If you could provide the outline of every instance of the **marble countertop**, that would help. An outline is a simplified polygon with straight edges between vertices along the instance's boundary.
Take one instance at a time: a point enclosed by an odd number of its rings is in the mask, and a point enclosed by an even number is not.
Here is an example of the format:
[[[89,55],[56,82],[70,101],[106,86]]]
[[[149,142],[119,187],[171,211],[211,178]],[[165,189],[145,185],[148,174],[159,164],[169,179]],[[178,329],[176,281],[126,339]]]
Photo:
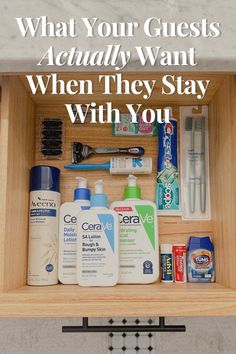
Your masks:
[[[68,1],[60,0],[16,0],[12,1],[6,0],[0,0],[1,15],[0,32],[0,72],[19,71],[34,71],[47,70],[51,71],[56,69],[36,65],[51,45],[56,51],[67,50],[74,46],[83,51],[88,50],[94,51],[103,49],[107,44],[121,44],[123,50],[128,50],[137,46],[159,46],[167,50],[186,50],[191,47],[196,48],[198,65],[194,67],[171,67],[171,70],[202,70],[215,71],[220,70],[232,71],[236,70],[236,43],[235,39],[236,29],[236,0],[228,0],[223,2],[219,0],[140,0],[99,1],[85,0],[72,0]],[[205,18],[212,22],[220,22],[222,33],[218,38],[146,38],[142,26],[145,20],[153,16],[159,18],[166,22],[199,21]],[[54,22],[67,21],[71,18],[78,20],[79,37],[74,38],[43,38],[21,37],[15,17],[38,17],[47,16],[49,20]],[[126,38],[101,38],[97,36],[92,38],[86,38],[85,29],[81,21],[81,17],[97,17],[101,20],[108,22],[126,22],[135,21],[141,24],[134,37]],[[131,71],[140,70],[170,70],[170,67],[153,67],[149,66],[141,67],[140,62],[134,54],[125,69]],[[78,67],[74,68],[64,66],[55,70],[102,70],[111,68],[84,68]]]

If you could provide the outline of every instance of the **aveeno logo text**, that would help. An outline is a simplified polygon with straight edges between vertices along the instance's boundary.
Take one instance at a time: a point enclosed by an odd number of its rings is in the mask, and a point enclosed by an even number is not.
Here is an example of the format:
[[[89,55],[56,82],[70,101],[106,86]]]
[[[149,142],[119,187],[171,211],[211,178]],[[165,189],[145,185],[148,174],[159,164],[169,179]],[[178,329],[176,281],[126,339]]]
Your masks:
[[[47,208],[54,208],[56,207],[56,203],[52,201],[40,201],[36,202],[32,201],[31,203],[32,207]]]

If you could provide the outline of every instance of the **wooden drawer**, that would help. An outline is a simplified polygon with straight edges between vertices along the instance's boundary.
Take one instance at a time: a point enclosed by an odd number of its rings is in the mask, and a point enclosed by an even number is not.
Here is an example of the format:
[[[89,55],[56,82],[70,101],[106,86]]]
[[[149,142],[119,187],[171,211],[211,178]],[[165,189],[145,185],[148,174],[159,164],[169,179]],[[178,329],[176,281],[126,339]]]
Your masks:
[[[0,316],[11,317],[36,316],[40,317],[123,316],[185,316],[236,315],[236,207],[235,166],[236,156],[234,145],[236,138],[236,84],[234,75],[208,73],[200,74],[184,74],[190,79],[210,79],[211,83],[207,94],[200,104],[209,104],[210,160],[212,217],[212,221],[183,221],[178,217],[159,217],[160,242],[181,243],[186,241],[189,235],[213,235],[216,253],[216,270],[217,284],[164,284],[159,282],[149,285],[120,285],[110,288],[82,288],[78,286],[61,285],[41,287],[31,287],[26,285],[28,232],[29,169],[36,164],[51,164],[60,168],[62,172],[61,185],[62,201],[70,201],[76,184],[75,180],[76,172],[64,170],[63,166],[71,161],[70,143],[75,140],[94,146],[111,145],[141,145],[145,147],[147,156],[153,156],[154,170],[152,175],[139,177],[143,197],[154,201],[155,189],[157,150],[157,141],[156,137],[144,138],[134,137],[130,138],[112,137],[111,126],[107,124],[91,125],[93,124],[73,125],[67,115],[64,103],[94,101],[99,103],[106,102],[107,98],[102,94],[96,79],[96,73],[60,74],[65,78],[94,78],[96,93],[93,98],[84,96],[56,96],[48,94],[32,96],[27,86],[24,75],[1,77],[0,160],[1,164],[0,183],[0,195],[1,199],[0,220]],[[65,155],[62,161],[42,160],[39,152],[40,136],[40,117],[65,117]],[[121,199],[127,176],[111,176],[104,171],[78,173],[87,177],[91,187],[97,178],[104,178],[105,190],[109,197],[110,202]],[[178,118],[180,105],[196,105],[200,102],[191,96],[175,96],[163,97],[158,93],[148,103],[137,97],[129,97],[129,102],[145,103],[147,107],[173,106],[174,116]],[[125,73],[124,78],[159,78],[161,74],[151,73]],[[108,96],[117,108],[124,109],[124,97]],[[100,158],[96,157],[96,162],[105,161],[104,157]]]

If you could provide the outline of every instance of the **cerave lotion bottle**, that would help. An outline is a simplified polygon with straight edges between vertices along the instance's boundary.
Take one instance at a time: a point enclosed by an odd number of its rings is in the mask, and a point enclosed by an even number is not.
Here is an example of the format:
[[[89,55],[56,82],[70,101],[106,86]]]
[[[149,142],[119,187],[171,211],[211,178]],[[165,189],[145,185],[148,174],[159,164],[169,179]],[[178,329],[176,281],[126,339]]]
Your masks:
[[[91,205],[90,210],[78,212],[78,231],[77,254],[77,276],[78,284],[82,286],[113,286],[117,284],[119,275],[119,223],[117,213],[108,209],[108,201],[107,196],[103,192],[103,181],[101,179],[95,183],[95,194],[92,195],[91,200]]]
[[[59,184],[60,180],[60,170],[57,168],[49,166],[35,166],[31,169],[30,176],[30,200],[29,223],[29,237],[28,260],[28,268],[27,285],[53,285],[58,283],[58,236],[60,197],[60,188]]]
[[[151,283],[156,281],[159,276],[159,248],[158,235],[157,212],[156,206],[152,201],[141,200],[141,190],[136,184],[136,177],[131,174],[128,178],[128,185],[125,189],[124,194],[125,200],[111,203],[111,208],[119,214],[120,228],[120,270],[119,283],[125,283],[129,284],[136,283]]]
[[[78,187],[74,191],[74,202],[66,202],[61,205],[60,212],[59,235],[59,252],[58,273],[58,277],[60,282],[64,284],[77,284],[77,228],[78,230],[77,218],[79,211],[84,210],[88,210],[90,206],[90,191],[87,187],[87,180],[81,177],[77,177],[78,183]]]

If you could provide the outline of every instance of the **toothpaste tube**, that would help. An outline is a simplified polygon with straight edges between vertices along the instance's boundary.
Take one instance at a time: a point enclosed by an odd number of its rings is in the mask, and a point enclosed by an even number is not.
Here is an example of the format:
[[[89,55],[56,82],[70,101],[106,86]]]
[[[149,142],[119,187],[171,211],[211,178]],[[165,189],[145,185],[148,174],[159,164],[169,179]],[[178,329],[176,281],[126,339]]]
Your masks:
[[[158,213],[160,215],[181,215],[180,211],[179,192],[178,167],[178,139],[177,122],[175,119],[171,119],[170,122],[160,124],[158,131],[158,171],[156,193],[156,201]]]
[[[175,282],[184,283],[187,281],[186,272],[186,246],[183,244],[175,244],[174,246],[173,244],[174,263]]]

